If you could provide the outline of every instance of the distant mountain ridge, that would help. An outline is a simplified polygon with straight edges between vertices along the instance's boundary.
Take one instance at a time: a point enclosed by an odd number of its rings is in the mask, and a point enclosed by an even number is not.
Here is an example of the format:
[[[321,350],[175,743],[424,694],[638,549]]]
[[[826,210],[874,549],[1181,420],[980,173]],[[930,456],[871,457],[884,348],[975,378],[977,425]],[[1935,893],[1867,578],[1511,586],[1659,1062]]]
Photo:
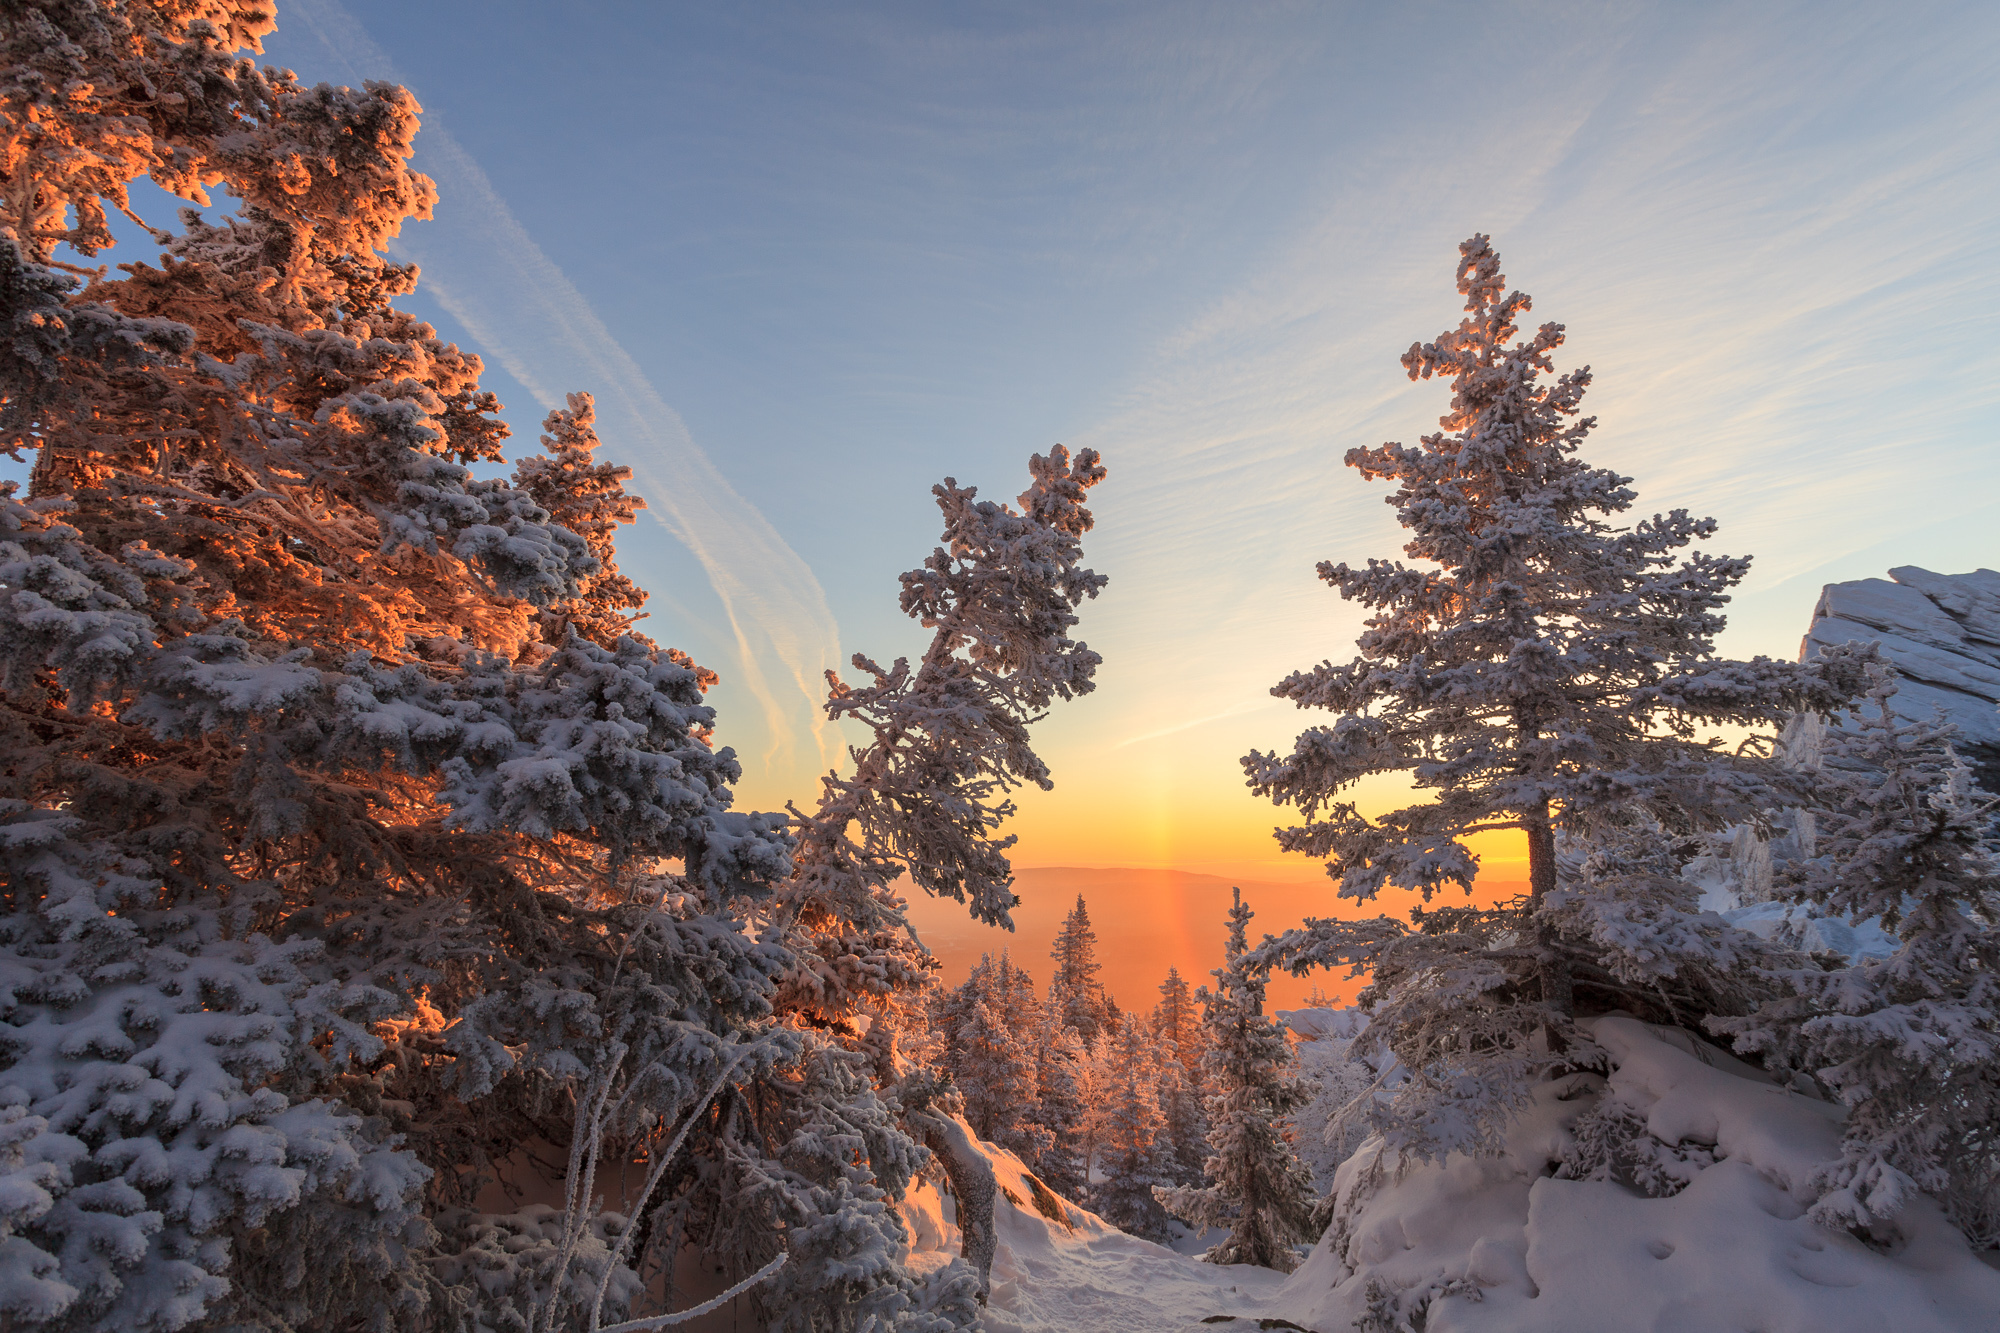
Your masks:
[[[943,980],[956,986],[982,953],[1006,951],[1045,988],[1050,974],[1049,950],[1063,918],[1080,894],[1086,899],[1097,938],[1102,983],[1122,1007],[1150,1010],[1159,1000],[1157,988],[1170,964],[1193,986],[1210,983],[1209,970],[1220,965],[1231,886],[1239,886],[1256,915],[1250,926],[1252,939],[1298,925],[1307,916],[1364,916],[1405,913],[1416,894],[1387,890],[1371,905],[1340,899],[1329,879],[1271,882],[1172,869],[1057,867],[1022,867],[1015,872],[1014,932],[979,925],[955,902],[931,898],[905,884],[898,889],[909,900],[911,920],[919,936],[944,965]],[[1362,983],[1329,972],[1304,980],[1283,976],[1272,978],[1272,1006],[1294,1008],[1316,985],[1337,998],[1349,999]],[[1522,892],[1525,886],[1512,865],[1504,865],[1496,876],[1481,880],[1475,901],[1495,900]],[[1456,903],[1466,901],[1454,890],[1444,900]]]

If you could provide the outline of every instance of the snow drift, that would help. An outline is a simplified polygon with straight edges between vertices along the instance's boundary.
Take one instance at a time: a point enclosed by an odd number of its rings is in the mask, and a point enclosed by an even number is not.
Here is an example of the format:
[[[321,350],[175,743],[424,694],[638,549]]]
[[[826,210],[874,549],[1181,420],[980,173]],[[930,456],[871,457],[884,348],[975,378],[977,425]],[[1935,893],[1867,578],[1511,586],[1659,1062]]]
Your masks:
[[[1867,1240],[1817,1227],[1805,1219],[1818,1169],[1839,1156],[1840,1108],[1776,1084],[1765,1073],[1685,1033],[1615,1016],[1583,1022],[1616,1063],[1609,1079],[1576,1074],[1541,1085],[1529,1110],[1509,1128],[1504,1157],[1413,1166],[1399,1174],[1371,1139],[1337,1173],[1335,1220],[1308,1260],[1259,1311],[1325,1333],[1351,1328],[1499,1333],[1611,1333],[1616,1330],[1755,1330],[1759,1333],[1961,1333],[2000,1329],[2000,1274],[1985,1265],[1932,1201],[1920,1198],[1899,1218],[1894,1233]]]
[[[1808,1222],[1818,1168],[1838,1157],[1843,1112],[1684,1032],[1614,1015],[1584,1022],[1616,1064],[1608,1079],[1583,1073],[1545,1083],[1509,1133],[1504,1157],[1393,1169],[1372,1138],[1337,1171],[1335,1221],[1292,1276],[1246,1266],[1217,1267],[1125,1234],[1046,1188],[1017,1156],[990,1143],[978,1143],[999,1183],[992,1293],[982,1326],[997,1333],[1243,1330],[1292,1326],[1318,1333],[1404,1333],[1978,1333],[2000,1332],[2000,1279],[1928,1198],[1912,1203],[1891,1232],[1867,1240]],[[929,1183],[914,1187],[900,1207],[912,1237],[912,1268],[939,1266],[960,1251],[952,1201]],[[1335,1021],[1314,1038],[1342,1040],[1351,1030]]]

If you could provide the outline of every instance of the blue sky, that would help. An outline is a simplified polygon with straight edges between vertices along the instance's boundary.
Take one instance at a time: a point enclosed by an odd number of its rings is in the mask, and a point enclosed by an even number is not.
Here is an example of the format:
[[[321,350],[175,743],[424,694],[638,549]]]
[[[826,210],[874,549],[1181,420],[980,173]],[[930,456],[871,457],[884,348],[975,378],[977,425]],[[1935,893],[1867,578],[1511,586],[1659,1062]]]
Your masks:
[[[895,610],[895,581],[937,538],[927,488],[946,473],[1006,498],[1021,489],[1026,455],[1060,441],[1106,454],[1091,560],[1114,580],[1082,632],[1107,658],[1098,693],[1048,719],[1041,734],[1059,789],[1022,802],[1020,864],[1170,865],[1257,877],[1302,873],[1268,843],[1275,812],[1242,792],[1237,755],[1285,744],[1305,721],[1264,692],[1290,669],[1349,654],[1359,617],[1313,579],[1314,562],[1396,555],[1400,542],[1381,490],[1339,465],[1346,448],[1433,430],[1445,391],[1403,379],[1400,350],[1455,323],[1455,244],[1488,231],[1540,317],[1569,325],[1568,359],[1595,366],[1596,462],[1634,474],[1645,511],[1683,506],[1722,520],[1718,550],[1757,555],[1724,648],[1793,656],[1820,584],[1912,562],[1950,571],[2000,564],[2000,78],[2000,10],[1990,5],[621,5],[293,0],[267,57],[312,81],[396,77],[427,107],[417,164],[440,181],[439,216],[404,235],[427,278],[416,308],[486,358],[521,445],[562,391],[596,392],[609,454],[635,466],[654,510],[623,544],[626,568],[655,593],[649,630],[721,671],[722,737],[744,756],[748,804],[806,801],[838,738],[815,723],[818,671],[857,650],[888,657],[922,642]]]

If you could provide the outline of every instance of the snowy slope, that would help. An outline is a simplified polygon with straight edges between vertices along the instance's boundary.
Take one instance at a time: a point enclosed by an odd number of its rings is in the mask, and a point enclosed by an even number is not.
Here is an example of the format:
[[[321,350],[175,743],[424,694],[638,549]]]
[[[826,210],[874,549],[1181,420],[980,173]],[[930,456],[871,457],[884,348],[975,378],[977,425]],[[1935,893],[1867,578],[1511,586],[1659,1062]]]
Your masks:
[[[1204,1317],[1235,1315],[1254,1322],[1285,1281],[1282,1274],[1251,1266],[1213,1266],[1116,1230],[1094,1214],[1048,1191],[1015,1155],[983,1140],[978,1147],[989,1158],[1002,1193],[996,1205],[997,1248],[989,1304],[981,1326],[990,1333],[1153,1333],[1203,1326]],[[959,1238],[951,1203],[930,1184],[912,1190],[901,1207],[913,1237],[912,1266],[923,1268],[958,1254]]]
[[[1589,1024],[1618,1066],[1608,1081],[1585,1074],[1547,1085],[1511,1133],[1506,1158],[1422,1166],[1368,1187],[1374,1140],[1340,1170],[1344,1214],[1290,1278],[1264,1269],[1213,1266],[1116,1231],[1093,1214],[1042,1190],[1018,1157],[982,1142],[1002,1187],[992,1297],[982,1325],[992,1333],[1228,1333],[1289,1326],[1325,1333],[1361,1328],[1458,1333],[2000,1333],[2000,1274],[1981,1261],[1934,1205],[1922,1199],[1905,1214],[1895,1243],[1881,1249],[1805,1221],[1815,1168],[1838,1153],[1840,1110],[1776,1085],[1762,1072],[1684,1033],[1610,1016]],[[1677,1194],[1654,1198],[1611,1180],[1556,1179],[1551,1173],[1575,1145],[1570,1126],[1607,1096],[1633,1109],[1644,1123],[1644,1145],[1690,1182]],[[943,1262],[959,1248],[950,1201],[925,1185],[904,1203],[919,1266]]]
[[[1385,1328],[1422,1327],[1430,1333],[1651,1333],[1668,1330],[1708,1333],[1995,1333],[2000,1330],[2000,1274],[1985,1266],[1929,1200],[1919,1200],[1901,1219],[1902,1236],[1886,1252],[1806,1222],[1815,1168],[1838,1153],[1840,1111],[1775,1085],[1762,1073],[1705,1043],[1624,1017],[1596,1019],[1593,1033],[1618,1064],[1608,1083],[1588,1074],[1548,1084],[1510,1134],[1506,1158],[1420,1166],[1370,1188],[1367,1170],[1378,1164],[1373,1140],[1339,1172],[1342,1216],[1263,1312],[1324,1333],[1352,1328],[1375,1307]],[[1550,1174],[1575,1144],[1570,1126],[1608,1094],[1645,1122],[1638,1148],[1690,1183],[1670,1197],[1649,1197],[1613,1180],[1558,1180]]]
[[[1825,585],[1801,647],[1802,661],[1826,647],[1852,641],[1876,641],[1904,679],[1894,704],[1898,713],[1911,720],[1929,720],[1939,710],[1959,728],[1967,755],[1982,771],[1983,786],[2000,789],[2000,572],[1983,569],[1960,575],[1941,575],[1912,566],[1890,570],[1892,581],[1872,579]]]

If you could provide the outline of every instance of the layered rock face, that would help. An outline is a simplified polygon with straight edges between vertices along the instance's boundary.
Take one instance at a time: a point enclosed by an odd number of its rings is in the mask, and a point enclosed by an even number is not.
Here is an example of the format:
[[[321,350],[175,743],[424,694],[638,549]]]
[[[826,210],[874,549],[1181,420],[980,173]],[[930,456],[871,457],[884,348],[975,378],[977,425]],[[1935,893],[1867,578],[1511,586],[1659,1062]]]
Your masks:
[[[1903,679],[1893,704],[1898,714],[1910,720],[1931,720],[1939,711],[1959,729],[1959,751],[1976,770],[1981,787],[2000,793],[2000,573],[1987,569],[1947,576],[1908,565],[1890,570],[1891,581],[1868,579],[1825,586],[1800,650],[1802,661],[1826,647],[1852,641],[1876,641]]]

